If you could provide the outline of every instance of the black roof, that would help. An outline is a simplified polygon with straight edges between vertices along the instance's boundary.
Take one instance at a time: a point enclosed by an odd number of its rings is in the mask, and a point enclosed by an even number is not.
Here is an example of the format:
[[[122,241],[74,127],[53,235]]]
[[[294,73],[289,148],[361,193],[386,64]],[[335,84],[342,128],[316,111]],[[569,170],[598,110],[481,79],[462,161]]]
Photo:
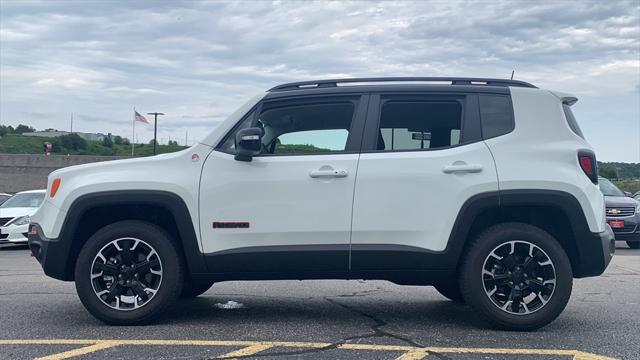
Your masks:
[[[527,82],[516,80],[485,78],[442,77],[382,77],[378,78],[359,78],[337,79],[320,80],[296,82],[288,83],[279,85],[268,90],[270,92],[278,92],[296,90],[316,89],[327,88],[336,88],[340,84],[364,84],[368,85],[378,83],[389,83],[393,82],[400,83],[429,83],[451,85],[483,86],[504,87],[514,86],[515,87],[524,87],[535,88],[537,87]]]

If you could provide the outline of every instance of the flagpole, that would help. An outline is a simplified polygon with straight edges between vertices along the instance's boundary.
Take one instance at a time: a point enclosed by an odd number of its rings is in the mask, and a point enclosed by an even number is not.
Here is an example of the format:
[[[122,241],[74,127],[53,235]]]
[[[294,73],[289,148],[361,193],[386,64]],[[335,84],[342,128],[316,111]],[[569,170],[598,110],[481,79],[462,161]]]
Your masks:
[[[131,150],[131,155],[133,158],[134,154],[135,138],[135,106],[134,109],[132,128],[133,130],[132,129]]]

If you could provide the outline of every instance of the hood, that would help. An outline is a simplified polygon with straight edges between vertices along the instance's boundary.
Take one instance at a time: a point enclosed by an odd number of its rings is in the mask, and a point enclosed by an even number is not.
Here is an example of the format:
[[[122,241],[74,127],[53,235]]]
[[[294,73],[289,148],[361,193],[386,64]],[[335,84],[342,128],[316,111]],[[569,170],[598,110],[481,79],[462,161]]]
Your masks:
[[[85,171],[89,169],[125,168],[130,167],[134,167],[142,165],[162,163],[165,159],[170,159],[179,157],[186,153],[190,152],[192,148],[187,148],[176,152],[159,154],[154,156],[140,157],[125,159],[102,161],[83,164],[64,167],[56,170],[50,173],[49,177],[63,176],[69,174]]]
[[[639,205],[638,201],[634,200],[635,199],[629,197],[611,196],[605,196],[605,203],[607,207],[635,207]]]
[[[8,208],[0,208],[0,218],[12,218],[20,216],[31,215],[36,212],[38,208],[24,207],[10,207]]]

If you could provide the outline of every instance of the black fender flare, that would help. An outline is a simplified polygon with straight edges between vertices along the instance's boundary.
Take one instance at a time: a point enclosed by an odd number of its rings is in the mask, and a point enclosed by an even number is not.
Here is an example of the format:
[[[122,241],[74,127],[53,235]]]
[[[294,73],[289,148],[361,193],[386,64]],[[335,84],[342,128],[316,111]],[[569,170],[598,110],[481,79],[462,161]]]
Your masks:
[[[73,201],[68,211],[58,239],[50,239],[49,252],[55,248],[55,256],[47,253],[47,258],[53,257],[52,261],[47,261],[43,266],[48,276],[67,281],[73,280],[73,265],[75,261],[74,254],[77,254],[86,239],[78,239],[75,235],[78,228],[82,226],[81,221],[83,214],[92,209],[108,206],[147,205],[156,206],[166,209],[172,216],[175,222],[184,254],[189,274],[207,273],[206,265],[199,246],[191,215],[188,208],[182,198],[174,193],[166,191],[148,190],[117,190],[91,193],[79,197]]]
[[[513,190],[504,190],[482,193],[469,198],[462,207],[455,221],[446,250],[449,265],[456,267],[469,238],[472,225],[478,215],[485,211],[496,207],[500,212],[508,211],[508,207],[553,207],[565,214],[569,222],[568,224],[573,234],[573,239],[562,239],[570,248],[568,252],[572,252],[572,265],[575,277],[595,276],[601,274],[609,263],[608,246],[604,248],[600,233],[591,233],[585,214],[577,198],[571,194],[563,191],[553,190],[527,189],[515,189]]]

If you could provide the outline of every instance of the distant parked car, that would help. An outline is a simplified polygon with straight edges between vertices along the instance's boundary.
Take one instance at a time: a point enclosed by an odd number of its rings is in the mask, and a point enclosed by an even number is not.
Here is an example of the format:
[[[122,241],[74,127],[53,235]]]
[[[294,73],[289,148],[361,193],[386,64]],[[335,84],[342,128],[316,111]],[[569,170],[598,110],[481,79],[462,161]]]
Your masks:
[[[0,205],[0,243],[27,243],[27,233],[31,215],[39,208],[43,201],[45,196],[46,190],[32,190],[18,193]]]
[[[10,198],[13,196],[10,194],[4,193],[0,193],[0,205],[1,205]]]
[[[605,196],[606,214],[607,221],[613,230],[615,235],[616,240],[626,241],[629,247],[636,249],[640,249],[640,203],[636,200],[627,196],[617,187],[611,182],[605,178],[599,178],[599,186],[602,192]]]

